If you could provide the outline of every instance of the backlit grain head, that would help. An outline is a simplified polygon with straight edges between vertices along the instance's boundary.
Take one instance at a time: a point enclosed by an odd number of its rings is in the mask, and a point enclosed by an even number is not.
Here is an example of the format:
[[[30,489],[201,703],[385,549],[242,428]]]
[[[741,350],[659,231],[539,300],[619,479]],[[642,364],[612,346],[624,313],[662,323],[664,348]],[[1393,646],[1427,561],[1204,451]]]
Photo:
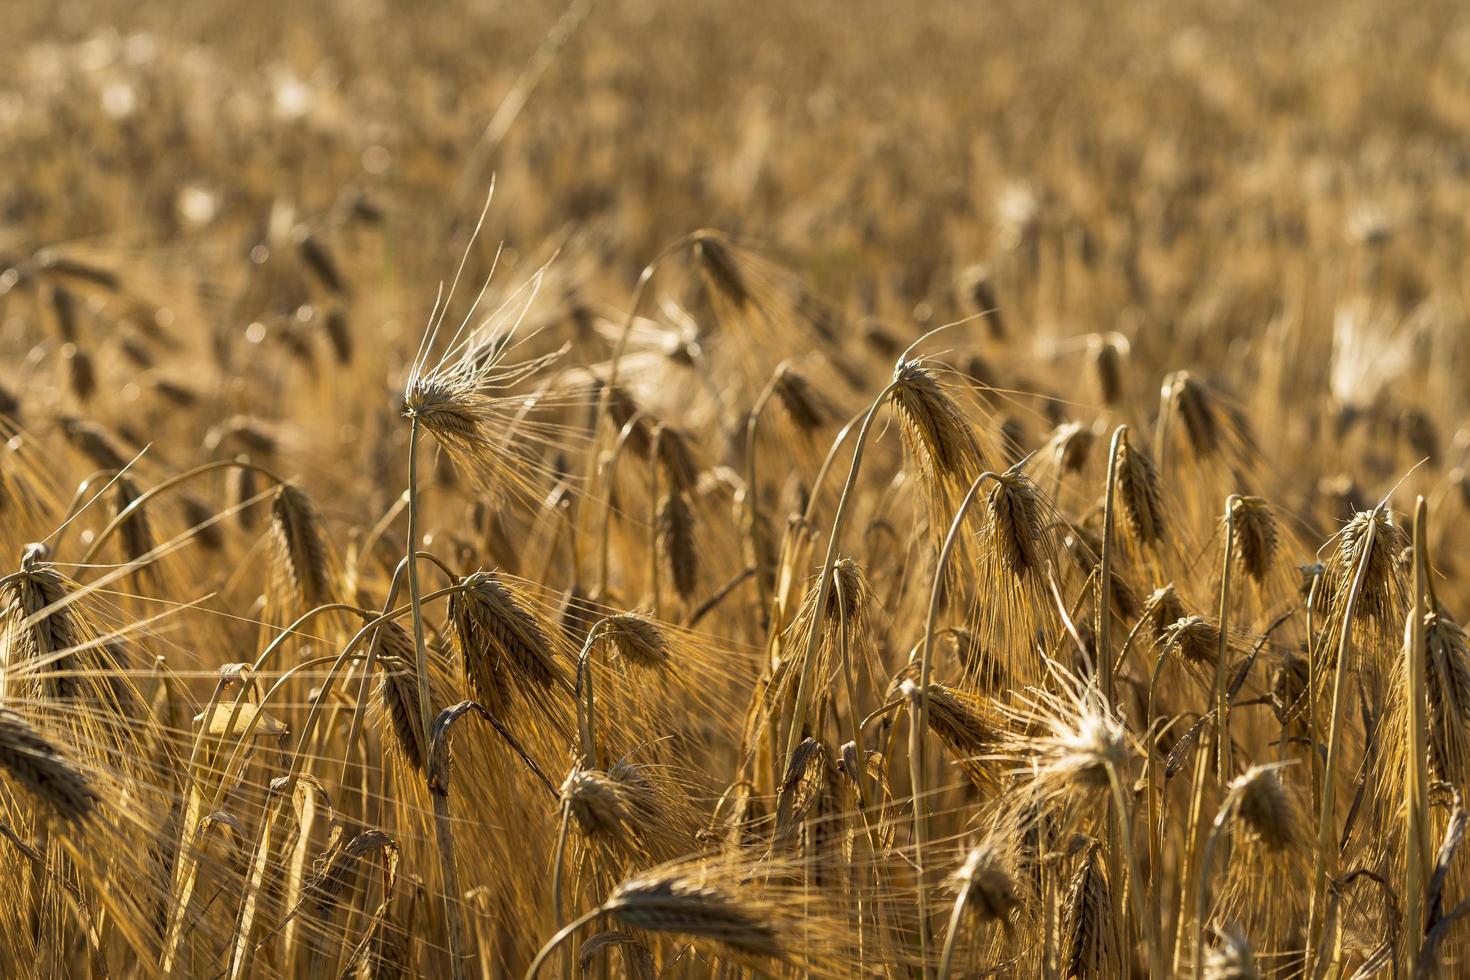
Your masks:
[[[8,709],[0,708],[0,766],[15,786],[23,790],[47,811],[47,816],[67,822],[84,821],[95,811],[100,799],[89,778],[54,745],[19,715]]]
[[[982,843],[970,849],[961,865],[950,876],[948,884],[952,891],[965,894],[965,910],[980,921],[1008,921],[1013,911],[1022,904],[1020,891],[1000,850],[991,844]]]
[[[1277,530],[1274,515],[1268,503],[1262,498],[1255,496],[1237,497],[1231,506],[1231,523],[1234,550],[1237,558],[1248,575],[1258,583],[1262,583],[1271,569],[1277,551]]]
[[[333,600],[333,587],[328,548],[315,507],[303,491],[291,484],[280,484],[273,499],[271,532],[274,560],[273,566],[279,584],[299,607],[307,609]]]
[[[1060,951],[1063,976],[1080,980],[1114,976],[1116,954],[1113,938],[1112,899],[1100,846],[1095,842],[1087,847],[1067,886],[1061,913],[1061,940]]]
[[[662,627],[652,619],[636,613],[624,613],[610,616],[602,620],[598,635],[605,638],[619,658],[633,667],[648,670],[663,670],[669,665],[670,655],[668,639]]]
[[[1042,557],[1043,505],[1041,496],[1034,483],[1019,469],[1013,467],[993,480],[987,495],[989,506],[987,525],[988,536],[1005,567],[1013,575],[1021,577],[1037,569]]]
[[[1175,376],[1171,391],[1173,410],[1182,422],[1187,444],[1198,458],[1209,458],[1219,450],[1222,436],[1222,425],[1213,395],[1202,383],[1185,372],[1181,372]]]
[[[1220,633],[1216,625],[1200,616],[1194,615],[1181,618],[1163,630],[1162,639],[1165,649],[1175,652],[1185,661],[1195,664],[1214,664],[1218,658]]]
[[[1152,462],[1145,456],[1130,445],[1124,445],[1118,463],[1117,490],[1127,524],[1136,540],[1143,546],[1155,545],[1163,539],[1166,529],[1159,478]]]
[[[693,597],[697,582],[698,564],[698,549],[696,544],[694,516],[684,493],[676,491],[664,495],[659,504],[656,516],[658,557],[677,594],[687,601]]]
[[[626,880],[617,886],[604,907],[613,917],[626,926],[651,932],[713,942],[748,956],[769,959],[782,959],[787,953],[782,939],[783,925],[762,903],[715,882],[707,881],[679,869],[664,869]]]
[[[452,595],[449,602],[449,616],[462,657],[467,678],[478,700],[493,712],[503,706],[510,691],[517,688],[528,694],[546,693],[562,679],[548,634],[522,598],[493,573],[476,572],[462,581],[466,588]]]
[[[982,455],[969,424],[953,398],[930,369],[918,362],[905,360],[898,363],[894,373],[895,386],[891,397],[905,444],[917,460],[926,479],[958,480],[966,486],[982,469]]]
[[[1236,798],[1235,814],[1252,836],[1270,849],[1279,851],[1290,846],[1299,839],[1299,817],[1279,777],[1277,766],[1253,766],[1231,783],[1231,792]]]

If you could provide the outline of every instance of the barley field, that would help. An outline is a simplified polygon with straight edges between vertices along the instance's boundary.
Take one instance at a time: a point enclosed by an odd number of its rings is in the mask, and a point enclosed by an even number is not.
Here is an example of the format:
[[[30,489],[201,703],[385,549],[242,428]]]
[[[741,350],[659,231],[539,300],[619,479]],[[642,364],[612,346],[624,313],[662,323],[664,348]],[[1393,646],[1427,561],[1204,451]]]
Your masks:
[[[1078,978],[1417,978],[1470,976],[1470,642],[1456,618],[1470,615],[1470,11],[1452,0],[838,2],[594,0],[9,1],[0,38],[0,858],[0,976],[22,978]]]

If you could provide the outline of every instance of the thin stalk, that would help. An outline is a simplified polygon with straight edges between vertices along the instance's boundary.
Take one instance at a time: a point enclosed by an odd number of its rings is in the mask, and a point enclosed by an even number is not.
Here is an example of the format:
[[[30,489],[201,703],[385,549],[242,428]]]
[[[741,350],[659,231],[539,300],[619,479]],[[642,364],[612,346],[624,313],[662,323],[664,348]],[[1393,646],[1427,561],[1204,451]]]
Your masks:
[[[854,747],[856,763],[853,779],[857,790],[857,802],[860,810],[865,806],[867,799],[866,758],[862,728],[858,714],[858,703],[850,655],[850,640],[846,598],[839,580],[837,601],[839,613],[839,657],[841,661],[848,703],[848,720]]]
[[[1334,831],[1335,773],[1341,738],[1341,718],[1354,615],[1375,540],[1377,524],[1376,518],[1368,521],[1358,562],[1344,609],[1334,674],[1331,710],[1314,865],[1314,885],[1309,913],[1308,948],[1315,951],[1326,897],[1326,887],[1330,873],[1336,869],[1338,852]]]
[[[1216,742],[1216,773],[1220,796],[1223,800],[1230,776],[1230,745],[1226,667],[1230,605],[1229,600],[1232,574],[1234,541],[1234,510],[1239,495],[1232,494],[1227,498],[1225,508],[1225,537],[1222,564],[1218,620],[1218,644],[1215,677],[1215,701],[1217,737]]]
[[[1154,722],[1155,718],[1155,695],[1160,675],[1167,660],[1168,650],[1164,649],[1156,659],[1148,688],[1144,731],[1147,748],[1145,766],[1147,788],[1146,823],[1147,844],[1151,871],[1155,877],[1150,892],[1149,920],[1158,935],[1162,934],[1162,890],[1156,877],[1162,873],[1162,832],[1155,744]]]
[[[1406,627],[1405,654],[1407,661],[1407,767],[1405,787],[1405,830],[1406,846],[1403,893],[1405,904],[1403,955],[1405,976],[1414,976],[1420,938],[1424,935],[1424,908],[1425,886],[1430,876],[1431,856],[1428,813],[1428,739],[1425,709],[1427,698],[1425,652],[1426,586],[1428,579],[1427,504],[1421,495],[1416,502],[1413,531],[1413,598]]]
[[[608,620],[604,618],[596,623],[589,631],[578,658],[576,700],[581,750],[584,763],[595,768],[600,764],[596,754],[595,735],[595,708],[592,673],[592,648],[600,637]]]
[[[231,467],[256,471],[279,485],[285,482],[271,470],[244,459],[231,459],[210,462],[171,477],[143,492],[115,516],[94,537],[78,564],[83,565],[90,564],[106,540],[131,516],[155,497],[192,479],[216,470]]]
[[[607,414],[613,390],[618,382],[621,362],[646,291],[657,269],[666,259],[699,239],[705,233],[701,230],[683,236],[663,248],[641,271],[634,290],[609,362],[607,381],[600,390],[589,441],[587,462],[585,467],[587,493],[591,494],[598,472],[599,445],[602,420]]]
[[[1193,980],[1202,980],[1205,925],[1209,892],[1209,880],[1214,853],[1222,828],[1236,805],[1239,793],[1233,790],[1226,795],[1213,821],[1205,842],[1198,877],[1195,901],[1194,953],[1193,970]]]
[[[920,960],[923,965],[923,977],[929,977],[929,948],[931,944],[931,929],[929,920],[925,876],[924,851],[926,823],[924,818],[923,781],[919,767],[922,763],[924,698],[911,682],[905,682],[909,706],[909,740],[910,772],[914,814],[913,831],[915,888],[919,930]]]
[[[408,580],[416,655],[416,673],[419,707],[422,729],[426,734],[432,731],[432,712],[429,675],[421,597],[416,561],[411,559],[417,554],[419,505],[417,482],[417,460],[420,432],[420,421],[416,414],[411,420],[409,443],[407,529]],[[444,905],[451,980],[465,980],[464,958],[465,945],[464,925],[460,911],[452,827],[447,818],[447,797],[435,792],[430,767],[426,764],[425,771],[435,809],[436,837],[445,887]],[[445,811],[441,820],[441,807]]]
[[[776,370],[754,403],[747,418],[745,455],[746,459],[746,488],[745,492],[746,514],[745,527],[752,563],[757,569],[756,578],[758,599],[757,616],[762,617],[766,614],[769,600],[766,591],[758,539],[758,504],[756,454],[756,439],[759,422],[764,410],[775,390],[777,380],[785,365],[784,361]]]
[[[1313,570],[1311,583],[1305,604],[1308,683],[1306,694],[1306,727],[1309,738],[1307,752],[1312,781],[1313,801],[1320,808],[1322,780],[1322,762],[1316,749],[1317,728],[1318,651],[1315,627],[1315,613],[1322,580],[1321,569],[1319,565]]]
[[[1189,931],[1191,906],[1190,896],[1194,893],[1198,876],[1201,839],[1201,823],[1205,809],[1204,797],[1207,785],[1207,768],[1213,750],[1210,744],[1215,732],[1207,726],[1201,733],[1201,742],[1195,753],[1196,758],[1189,811],[1187,816],[1186,849],[1182,857],[1183,866],[1181,876],[1174,945],[1170,976],[1179,975],[1179,958],[1183,953],[1190,935]]]
[[[611,479],[626,444],[635,428],[647,416],[640,410],[635,412],[622,427],[611,451],[603,462],[600,471],[601,478],[605,486],[602,504],[602,519],[599,529],[598,560],[598,575],[594,596],[605,599],[609,575],[610,559],[610,533],[613,490]]]
[[[604,913],[604,908],[600,906],[584,914],[558,931],[541,949],[531,963],[525,975],[523,980],[534,980],[546,959],[580,927],[593,921]]]
[[[815,617],[809,630],[785,755],[788,768],[800,741],[820,639],[822,624],[821,610],[825,609],[831,593],[832,578],[842,531],[846,522],[848,507],[862,461],[869,431],[878,412],[897,386],[897,382],[890,382],[873,402],[863,419],[856,438],[851,465],[839,499],[822,568],[819,574]]]
[[[649,573],[650,577],[653,615],[657,619],[661,618],[660,601],[660,561],[658,535],[659,485],[658,473],[659,469],[659,451],[661,436],[659,430],[655,428],[650,451],[650,491],[649,532]]]
[[[949,920],[947,933],[940,961],[937,980],[948,980],[950,974],[953,954],[964,911],[973,883],[972,875],[964,881],[954,902]]]
[[[552,896],[554,920],[560,926],[563,914],[563,888],[565,853],[569,834],[570,814],[570,799],[563,799],[561,803],[558,835],[553,858],[553,871]],[[572,977],[571,950],[568,946],[563,961],[563,976]]]
[[[1154,449],[1154,457],[1158,473],[1162,480],[1167,454],[1167,435],[1171,419],[1174,389],[1177,382],[1177,372],[1173,372],[1165,378],[1161,387],[1159,409],[1155,432]]]
[[[1150,975],[1154,977],[1164,977],[1161,951],[1159,947],[1156,925],[1148,912],[1143,893],[1144,880],[1139,872],[1133,840],[1132,827],[1121,778],[1113,765],[1109,764],[1107,770],[1118,823],[1118,838],[1126,860],[1129,877],[1128,889],[1134,914],[1143,925]]]
[[[1109,458],[1106,479],[1099,579],[1099,600],[1097,606],[1095,634],[1097,638],[1098,662],[1096,667],[1100,675],[1100,685],[1104,700],[1111,704],[1113,699],[1113,666],[1110,642],[1112,564],[1115,515],[1117,467],[1119,452],[1127,446],[1127,425],[1120,425],[1114,432],[1110,443]]]

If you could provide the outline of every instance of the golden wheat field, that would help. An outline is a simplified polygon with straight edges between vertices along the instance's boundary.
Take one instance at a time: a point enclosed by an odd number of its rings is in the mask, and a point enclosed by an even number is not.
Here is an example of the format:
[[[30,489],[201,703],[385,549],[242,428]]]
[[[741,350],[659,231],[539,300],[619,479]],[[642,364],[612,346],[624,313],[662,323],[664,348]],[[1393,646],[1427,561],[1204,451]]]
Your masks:
[[[839,2],[594,0],[8,1],[0,41],[0,977],[25,978],[1043,978],[1470,977],[1470,639],[1470,217],[1470,8],[1452,0]]]

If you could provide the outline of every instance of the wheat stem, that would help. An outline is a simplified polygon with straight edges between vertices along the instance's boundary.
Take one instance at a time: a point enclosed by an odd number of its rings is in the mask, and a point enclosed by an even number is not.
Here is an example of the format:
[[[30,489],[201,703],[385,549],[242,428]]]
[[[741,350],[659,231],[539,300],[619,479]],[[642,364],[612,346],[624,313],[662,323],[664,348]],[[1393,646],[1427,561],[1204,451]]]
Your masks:
[[[1334,675],[1316,850],[1314,856],[1314,884],[1309,912],[1308,949],[1316,950],[1329,875],[1337,867],[1338,849],[1334,827],[1336,765],[1342,736],[1343,693],[1346,685],[1347,663],[1356,608],[1375,543],[1377,524],[1377,509],[1366,523],[1360,554],[1343,611]]]
[[[1427,503],[1421,495],[1416,502],[1413,529],[1413,597],[1408,615],[1405,640],[1407,683],[1405,744],[1407,749],[1404,810],[1406,844],[1403,893],[1405,904],[1403,944],[1404,971],[1406,976],[1415,976],[1419,942],[1425,931],[1424,888],[1429,879],[1431,857],[1428,804],[1428,736],[1425,710],[1428,703],[1425,656],[1426,588],[1429,578]]]

